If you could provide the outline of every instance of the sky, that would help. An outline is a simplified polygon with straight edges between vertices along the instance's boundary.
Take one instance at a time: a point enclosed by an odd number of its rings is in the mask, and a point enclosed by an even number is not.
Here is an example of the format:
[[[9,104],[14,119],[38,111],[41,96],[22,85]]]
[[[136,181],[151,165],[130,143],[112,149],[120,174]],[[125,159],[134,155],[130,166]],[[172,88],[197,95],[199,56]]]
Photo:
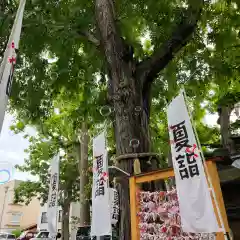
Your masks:
[[[37,178],[27,173],[19,172],[14,169],[14,166],[17,164],[21,165],[24,163],[24,159],[29,156],[23,151],[28,148],[29,144],[28,140],[23,138],[24,134],[14,134],[9,128],[14,121],[14,117],[7,113],[4,120],[2,131],[0,135],[0,182],[7,178],[6,173],[2,172],[1,173],[1,169],[7,169],[11,175],[11,179],[16,179],[25,181],[28,180],[34,180]],[[216,125],[216,123],[218,116],[217,114],[212,115],[208,113],[203,121],[209,125]],[[28,128],[26,133],[34,134],[34,129]]]
[[[15,165],[18,164],[20,165],[24,163],[24,158],[28,157],[27,156],[27,155],[24,151],[24,149],[28,149],[29,143],[27,139],[24,139],[24,134],[14,134],[9,128],[14,120],[14,117],[7,113],[4,120],[2,131],[0,135],[0,169],[6,169],[10,172],[11,176],[10,180],[14,179],[25,180],[33,180],[36,178],[29,174],[16,171],[14,168]],[[2,172],[0,171],[0,182],[5,180],[8,177],[6,172]],[[27,129],[27,132],[34,133],[34,130],[31,129]]]

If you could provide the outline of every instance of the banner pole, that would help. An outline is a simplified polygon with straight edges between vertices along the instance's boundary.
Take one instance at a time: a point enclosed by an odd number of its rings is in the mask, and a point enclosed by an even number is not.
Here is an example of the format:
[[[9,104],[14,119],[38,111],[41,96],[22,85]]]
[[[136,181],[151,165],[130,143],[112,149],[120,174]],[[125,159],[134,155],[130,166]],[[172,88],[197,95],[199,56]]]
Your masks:
[[[56,224],[56,235],[55,240],[57,240],[58,230],[58,223],[59,209],[58,200],[57,202],[57,209]],[[59,160],[58,169],[59,176],[58,179],[59,177],[58,181],[58,185],[57,200],[59,196],[59,189],[60,175],[60,152],[59,150],[58,155]]]
[[[212,192],[213,197],[219,218],[222,230],[223,230],[224,234],[224,236],[225,240],[229,240],[230,239],[228,234],[226,231],[223,220],[218,202],[216,196],[213,186],[211,178],[209,174],[208,169],[206,163],[205,157],[204,157],[200,142],[193,119],[191,112],[190,112],[188,107],[186,103],[187,103],[186,93],[184,87],[181,91],[183,95],[184,99],[187,109],[193,129],[196,139],[197,143],[202,159],[205,169],[205,173],[210,186],[210,188]]]
[[[22,24],[26,0],[20,0],[17,12],[14,21],[12,28],[3,57],[2,61],[0,64],[0,135],[1,133],[4,119],[7,106],[8,100],[11,90],[12,80],[13,80],[14,66],[16,64],[17,58],[17,51],[19,48],[19,44],[22,26]]]

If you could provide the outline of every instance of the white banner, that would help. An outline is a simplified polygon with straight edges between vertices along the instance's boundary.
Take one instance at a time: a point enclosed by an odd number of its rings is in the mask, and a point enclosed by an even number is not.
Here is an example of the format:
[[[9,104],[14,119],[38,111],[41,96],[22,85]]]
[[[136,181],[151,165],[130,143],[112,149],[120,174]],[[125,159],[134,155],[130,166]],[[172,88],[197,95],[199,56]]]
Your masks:
[[[233,161],[232,166],[236,168],[239,168],[240,170],[240,153],[235,153],[237,154],[233,154],[230,156],[232,161]]]
[[[110,203],[109,186],[107,152],[106,146],[105,133],[102,133],[93,139],[93,175],[92,198],[92,215],[91,232],[91,236],[97,236],[112,235],[111,222],[111,214]]]
[[[47,218],[49,235],[53,238],[56,237],[57,231],[58,208],[58,200],[59,180],[59,154],[58,154],[52,158],[50,169],[51,167],[51,176],[50,181],[49,190],[47,213]]]
[[[117,190],[113,188],[111,188],[109,189],[110,193],[110,197],[111,209],[111,222],[114,226],[118,221],[119,217],[119,199]]]
[[[177,189],[179,201],[181,219],[183,231],[193,233],[204,233],[219,232],[219,229],[214,211],[210,193],[209,190],[207,181],[204,170],[202,159],[198,149],[196,139],[185,102],[183,94],[179,94],[169,105],[167,110],[171,149]]]
[[[240,160],[235,160],[232,164],[233,167],[240,169]]]
[[[1,63],[0,72],[0,134],[2,127],[4,118],[7,105],[8,99],[10,95],[12,82],[12,78],[14,70],[14,66],[16,62],[16,54],[15,49],[18,50],[18,48],[20,37],[22,25],[23,14],[26,0],[21,0],[19,6],[12,29],[11,34],[9,38],[7,47],[5,51],[3,59]]]

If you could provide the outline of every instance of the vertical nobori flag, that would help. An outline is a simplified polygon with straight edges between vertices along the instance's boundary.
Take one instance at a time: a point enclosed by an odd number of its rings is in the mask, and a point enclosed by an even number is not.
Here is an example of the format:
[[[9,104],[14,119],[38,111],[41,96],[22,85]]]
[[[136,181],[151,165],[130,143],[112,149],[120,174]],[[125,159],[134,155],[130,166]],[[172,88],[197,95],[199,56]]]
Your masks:
[[[110,199],[111,207],[111,223],[114,225],[116,225],[118,221],[119,217],[119,199],[117,190],[113,188],[109,188]]]
[[[56,237],[57,232],[57,228],[58,208],[58,200],[59,180],[59,154],[55,155],[57,156],[54,156],[51,162],[50,169],[50,174],[49,193],[47,205],[47,211],[48,229],[49,233],[52,238]]]
[[[93,175],[92,198],[92,215],[91,232],[91,236],[97,236],[112,235],[111,220],[111,212],[110,199],[109,188],[108,167],[107,154],[105,134],[104,132],[93,139]]]
[[[180,213],[183,231],[195,233],[206,233],[219,232],[219,229],[214,211],[213,206],[203,165],[202,158],[199,152],[196,139],[189,115],[184,98],[183,94],[179,94],[169,105],[167,111],[172,157],[175,175],[177,191],[179,200]]]
[[[18,48],[20,37],[22,25],[23,14],[26,0],[20,0],[19,8],[18,9],[12,29],[8,42],[8,44],[4,54],[0,69],[0,133],[1,131],[3,122],[7,105],[8,99],[10,94],[12,82],[12,78],[14,70],[14,66],[16,63],[16,51]]]

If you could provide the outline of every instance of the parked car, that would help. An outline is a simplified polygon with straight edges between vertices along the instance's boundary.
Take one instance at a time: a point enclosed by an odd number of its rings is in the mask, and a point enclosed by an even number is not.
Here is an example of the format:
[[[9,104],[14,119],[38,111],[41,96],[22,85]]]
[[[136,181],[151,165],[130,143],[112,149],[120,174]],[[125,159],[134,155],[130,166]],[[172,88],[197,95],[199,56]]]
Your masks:
[[[25,231],[21,233],[21,235],[16,239],[19,240],[29,240],[33,238],[37,235],[37,232],[29,231]]]
[[[37,239],[42,238],[48,238],[49,234],[49,232],[47,231],[40,231],[34,238],[34,239],[37,238]]]
[[[30,240],[38,240],[42,239],[47,240],[51,240],[53,239],[49,237],[49,232],[47,231],[40,231],[35,237]],[[61,238],[61,235],[58,231],[57,239]]]
[[[91,237],[91,226],[86,226],[82,227],[79,227],[76,235],[76,240],[96,240],[96,237]],[[113,233],[112,239],[111,236],[103,236],[102,235],[101,240],[108,240],[113,239],[111,240],[116,240],[118,239],[117,235],[117,231],[113,226],[113,230],[112,235]]]
[[[16,236],[14,234],[6,233],[0,233],[0,240],[8,240],[6,239],[16,240]]]

